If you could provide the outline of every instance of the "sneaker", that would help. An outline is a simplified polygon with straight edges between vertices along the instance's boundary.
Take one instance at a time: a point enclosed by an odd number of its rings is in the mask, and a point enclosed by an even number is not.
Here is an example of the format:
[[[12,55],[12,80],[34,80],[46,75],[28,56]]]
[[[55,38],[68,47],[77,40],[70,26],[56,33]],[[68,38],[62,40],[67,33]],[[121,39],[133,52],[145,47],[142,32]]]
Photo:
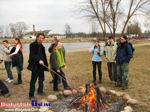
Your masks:
[[[8,83],[14,82],[13,81],[13,80],[9,80]]]
[[[6,81],[6,82],[10,80],[8,77],[5,81]]]

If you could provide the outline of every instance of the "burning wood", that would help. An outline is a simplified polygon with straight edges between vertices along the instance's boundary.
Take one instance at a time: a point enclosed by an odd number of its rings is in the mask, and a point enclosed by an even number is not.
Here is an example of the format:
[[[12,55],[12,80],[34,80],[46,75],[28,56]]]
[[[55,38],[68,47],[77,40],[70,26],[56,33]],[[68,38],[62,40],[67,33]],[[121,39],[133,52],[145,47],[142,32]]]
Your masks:
[[[78,106],[84,110],[86,112],[100,112],[98,111],[103,110],[107,108],[108,107],[108,103],[107,105],[104,95],[101,94],[103,93],[101,93],[99,88],[95,86],[97,85],[93,84],[87,84],[86,86],[86,90],[84,94],[82,96],[78,97],[77,97],[74,99],[72,101],[70,105],[71,107],[71,105]]]

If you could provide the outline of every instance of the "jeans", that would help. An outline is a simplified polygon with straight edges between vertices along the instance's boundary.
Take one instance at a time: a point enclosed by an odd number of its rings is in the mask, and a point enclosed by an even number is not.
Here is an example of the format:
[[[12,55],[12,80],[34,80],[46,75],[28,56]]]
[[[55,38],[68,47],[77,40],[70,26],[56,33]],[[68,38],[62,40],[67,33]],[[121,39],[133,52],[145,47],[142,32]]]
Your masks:
[[[43,85],[44,77],[44,71],[38,71],[34,72],[32,71],[31,77],[30,84],[29,97],[33,97],[34,95],[35,88],[35,84],[38,77],[38,87],[39,85],[38,90],[38,94],[43,93],[43,89],[44,83]]]
[[[7,73],[9,79],[12,80],[13,80],[13,74],[12,76],[11,66],[12,62],[9,62],[5,61],[4,63]]]
[[[117,81],[117,71],[116,68],[117,70],[116,63],[112,62],[109,62],[107,63],[108,69],[109,77],[111,81]]]
[[[67,86],[68,88],[68,84],[66,80],[65,74],[61,68],[60,67],[60,73],[59,74],[62,78],[63,76],[62,80],[64,88],[64,90]]]
[[[96,65],[98,65],[98,69],[99,77],[99,81],[103,80],[102,79],[102,77],[101,64],[103,62],[98,62],[92,61],[93,67],[93,81],[96,81]]]

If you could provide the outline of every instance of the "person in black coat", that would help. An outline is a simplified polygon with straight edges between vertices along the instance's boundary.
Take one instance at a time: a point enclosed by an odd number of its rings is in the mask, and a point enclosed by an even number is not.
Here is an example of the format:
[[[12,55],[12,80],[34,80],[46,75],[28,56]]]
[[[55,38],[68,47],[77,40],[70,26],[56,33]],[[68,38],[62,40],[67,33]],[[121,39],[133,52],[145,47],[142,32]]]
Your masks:
[[[35,84],[37,79],[38,77],[39,79],[39,81],[38,94],[41,95],[43,94],[43,87],[44,75],[44,71],[48,71],[48,67],[47,69],[48,65],[45,51],[44,45],[43,47],[42,43],[45,38],[44,34],[40,33],[39,33],[36,38],[36,41],[30,44],[30,48],[29,61],[28,60],[29,64],[27,68],[29,70],[32,72],[31,75],[30,86],[29,95],[29,99],[34,99]]]

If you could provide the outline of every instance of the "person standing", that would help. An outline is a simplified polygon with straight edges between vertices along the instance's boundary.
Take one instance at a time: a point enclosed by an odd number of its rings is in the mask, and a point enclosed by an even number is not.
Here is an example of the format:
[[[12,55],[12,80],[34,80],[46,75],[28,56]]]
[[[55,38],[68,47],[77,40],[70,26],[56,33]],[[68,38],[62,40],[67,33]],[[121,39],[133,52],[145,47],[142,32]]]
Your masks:
[[[92,59],[93,71],[93,81],[95,84],[96,80],[96,65],[98,65],[99,80],[99,83],[102,83],[102,74],[101,67],[102,61],[101,57],[103,54],[103,49],[101,46],[100,48],[99,41],[96,41],[94,46],[93,46],[89,49],[89,53],[92,53],[93,55]]]
[[[39,83],[38,92],[36,92],[40,95],[43,95],[44,94],[43,89],[44,84],[43,86],[44,76],[44,71],[48,71],[48,67],[47,69],[48,66],[47,59],[45,51],[45,47],[42,44],[43,40],[44,42],[45,36],[43,33],[38,33],[40,34],[37,34],[35,42],[31,43],[30,45],[29,62],[28,60],[29,64],[27,68],[27,69],[31,71],[30,89],[29,90],[29,99],[34,99],[35,97],[34,98],[35,84],[38,77]]]
[[[3,43],[2,47],[3,55],[2,60],[1,58],[2,61],[0,62],[4,61],[5,68],[7,72],[8,78],[4,81],[7,81],[9,83],[13,82],[13,75],[11,70],[12,60],[9,56],[10,52],[12,48],[12,47],[8,42],[8,40],[4,40]]]
[[[115,60],[116,60],[117,68],[117,78],[116,87],[122,87],[122,90],[128,89],[128,75],[129,63],[131,59],[133,56],[132,50],[130,45],[129,44],[127,40],[127,36],[122,36],[121,38],[121,42],[118,47],[117,50],[117,54]]]
[[[65,56],[65,48],[64,48],[62,43],[58,42],[58,45],[56,47],[56,52],[57,60],[59,67],[59,71],[58,72],[62,79],[62,84],[63,82],[64,89],[68,90],[72,90],[71,89],[67,82],[65,74],[62,69],[62,68],[66,68],[65,61],[66,63]]]
[[[58,86],[58,80],[59,76],[58,76],[60,72],[60,71],[57,58],[56,49],[57,48],[53,48],[52,52],[51,50],[50,59],[50,70],[53,77],[53,90],[55,91],[59,91]]]
[[[50,53],[54,52],[52,51],[54,50],[55,52],[56,48],[56,47],[58,43],[58,39],[56,37],[52,37],[51,43],[49,48],[48,51]],[[53,72],[51,71],[50,71],[53,79],[49,82],[51,83],[54,83],[54,77],[55,77]],[[60,78],[58,76],[57,80],[58,78],[58,82],[60,82]]]
[[[11,51],[10,50],[10,55],[9,55],[12,59],[12,66],[15,67],[15,65],[17,70],[18,76],[18,81],[13,84],[15,85],[22,84],[22,77],[23,63],[23,52],[22,54],[23,50],[22,52],[23,49],[20,39],[16,38],[14,39],[13,40],[14,44],[15,44]]]
[[[108,70],[110,81],[111,84],[114,80],[116,82],[117,79],[115,78],[117,78],[116,67],[115,59],[116,55],[117,47],[117,43],[115,42],[114,41],[112,36],[111,36],[107,38],[109,39],[108,40],[105,46],[104,50],[106,59],[107,59],[107,64]]]

